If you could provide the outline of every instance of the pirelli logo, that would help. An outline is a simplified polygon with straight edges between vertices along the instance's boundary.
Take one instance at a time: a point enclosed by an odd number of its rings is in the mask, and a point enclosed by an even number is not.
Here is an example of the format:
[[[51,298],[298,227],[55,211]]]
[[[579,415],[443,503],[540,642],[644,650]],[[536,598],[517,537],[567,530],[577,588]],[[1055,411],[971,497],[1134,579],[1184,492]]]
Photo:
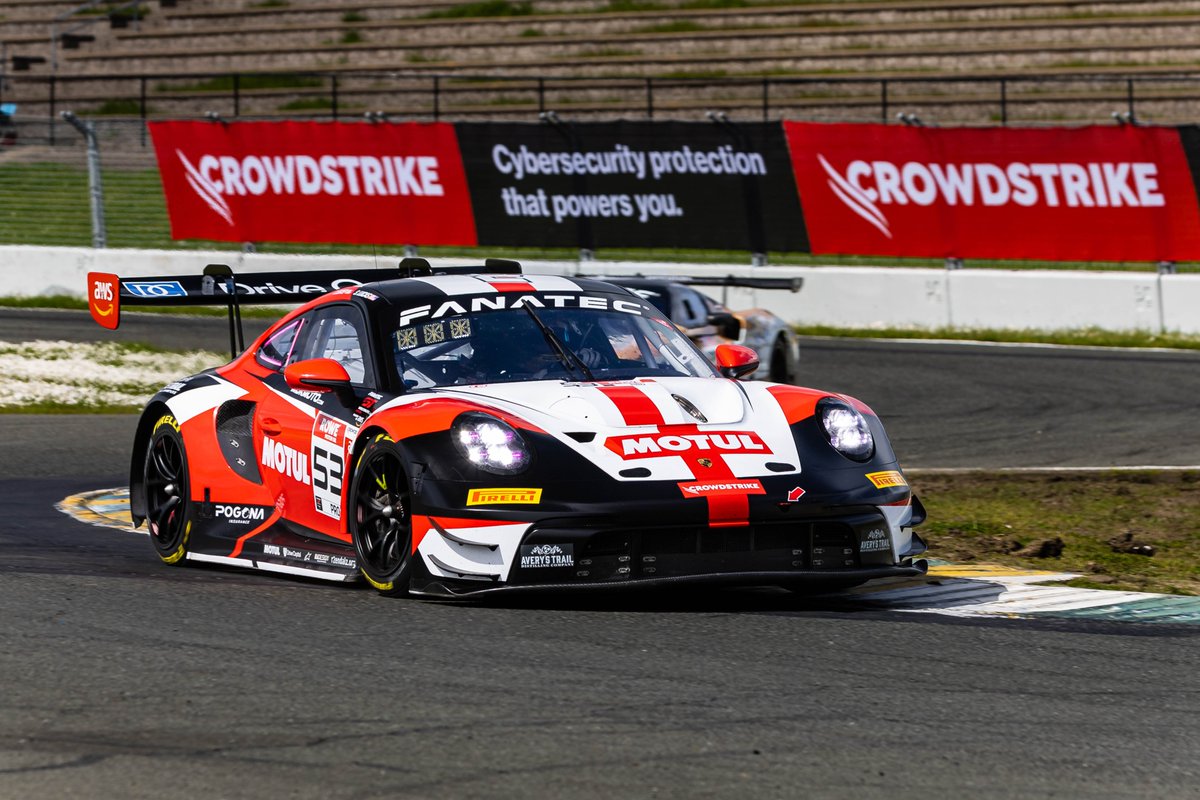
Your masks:
[[[908,485],[904,477],[897,471],[882,471],[866,474],[865,476],[875,487],[880,489]]]
[[[539,504],[542,493],[542,488],[495,488],[493,489],[474,489],[469,491],[467,498],[467,506],[512,504]]]

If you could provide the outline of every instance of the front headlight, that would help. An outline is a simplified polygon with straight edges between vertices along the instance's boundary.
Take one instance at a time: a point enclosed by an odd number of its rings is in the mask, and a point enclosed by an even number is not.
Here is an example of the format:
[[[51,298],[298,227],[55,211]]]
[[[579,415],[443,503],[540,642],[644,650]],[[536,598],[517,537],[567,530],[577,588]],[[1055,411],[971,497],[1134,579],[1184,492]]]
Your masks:
[[[844,401],[832,398],[824,398],[818,405],[818,414],[824,432],[831,446],[845,457],[858,462],[868,461],[874,453],[874,441],[865,417],[857,410]]]
[[[451,434],[454,444],[462,456],[480,469],[497,474],[514,474],[524,471],[532,461],[530,450],[518,432],[508,424],[495,417],[479,412],[468,412],[459,416],[452,425]]]

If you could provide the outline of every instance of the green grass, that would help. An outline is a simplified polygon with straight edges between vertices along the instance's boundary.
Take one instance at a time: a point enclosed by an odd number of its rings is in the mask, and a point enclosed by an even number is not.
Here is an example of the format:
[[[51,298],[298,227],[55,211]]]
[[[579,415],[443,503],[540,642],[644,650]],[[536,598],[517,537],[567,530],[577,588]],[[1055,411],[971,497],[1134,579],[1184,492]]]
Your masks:
[[[84,110],[79,112],[80,116],[140,116],[142,112],[141,104],[139,100],[129,98],[125,99],[112,99],[104,101],[100,106],[92,110]],[[154,109],[147,105],[146,114],[153,113]]]
[[[262,74],[253,73],[238,75],[238,90],[293,88],[309,88],[323,86],[323,81],[320,77],[291,74]],[[154,90],[161,92],[232,92],[234,85],[234,75],[222,75],[201,81],[189,83],[175,84],[158,83]]]
[[[1001,330],[966,328],[842,328],[831,326],[812,325],[795,327],[798,334],[809,336],[831,336],[853,338],[880,338],[958,340],[1006,343],[1039,343],[1081,346],[1147,348],[1167,348],[1200,350],[1200,335],[1172,333],[1159,334],[1148,331],[1115,331],[1093,328],[1054,330],[1023,329],[1019,330]]]
[[[957,563],[986,562],[1084,574],[1076,585],[1140,591],[1200,594],[1200,471],[1118,471],[1098,473],[924,473],[914,470],[908,478],[928,511],[928,521],[918,529],[930,545],[929,556]],[[1060,538],[1064,546],[1060,557],[1035,558],[1018,554],[1021,549],[1041,540]],[[1155,551],[1152,557],[1120,551],[1128,543],[1152,546]]]
[[[367,17],[363,12],[357,11],[347,11],[342,16],[341,20],[345,23],[355,23],[367,21]]]
[[[88,306],[86,300],[70,295],[50,295],[46,296],[26,297],[0,296],[0,308],[87,310]],[[226,306],[139,306],[137,307],[123,307],[122,314],[137,313],[154,313],[190,316],[226,317],[228,312]],[[291,305],[281,304],[270,306],[241,306],[241,314],[243,318],[272,319],[281,317]],[[130,352],[166,352],[149,345],[129,344]]]
[[[675,20],[675,21],[636,28],[631,32],[638,33],[683,33],[707,30],[704,26],[689,20]]]
[[[277,109],[282,111],[301,110],[327,110],[332,109],[332,99],[323,97],[316,97],[312,98],[299,98],[277,106]],[[341,106],[341,110],[346,110],[345,106]]]
[[[469,2],[443,9],[426,12],[420,16],[428,19],[445,18],[511,17],[518,16],[527,16],[533,14],[533,4],[530,0],[479,0],[475,2]]]
[[[343,32],[340,38],[340,44],[354,44],[364,42],[365,40],[361,33],[356,30],[348,30]]]

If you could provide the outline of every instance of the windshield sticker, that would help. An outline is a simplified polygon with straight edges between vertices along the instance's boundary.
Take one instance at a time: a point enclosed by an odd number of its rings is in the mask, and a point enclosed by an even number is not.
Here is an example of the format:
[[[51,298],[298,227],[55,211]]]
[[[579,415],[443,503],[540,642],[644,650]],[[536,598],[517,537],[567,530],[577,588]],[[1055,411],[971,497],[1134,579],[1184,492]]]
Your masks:
[[[439,305],[425,304],[400,311],[399,326],[405,327],[422,318],[437,319],[447,316],[468,314],[488,310],[506,310],[519,309],[529,306],[536,309],[547,308],[580,308],[603,311],[610,310],[642,316],[644,308],[636,301],[600,296],[553,294],[546,294],[539,296],[525,294],[513,297],[509,293],[491,296],[482,296],[459,300],[447,300]]]
[[[398,348],[402,350],[409,350],[418,346],[418,340],[416,328],[411,327],[401,329],[396,332],[396,339]]]
[[[445,341],[445,332],[443,323],[430,323],[423,325],[423,337],[426,345],[438,343]]]

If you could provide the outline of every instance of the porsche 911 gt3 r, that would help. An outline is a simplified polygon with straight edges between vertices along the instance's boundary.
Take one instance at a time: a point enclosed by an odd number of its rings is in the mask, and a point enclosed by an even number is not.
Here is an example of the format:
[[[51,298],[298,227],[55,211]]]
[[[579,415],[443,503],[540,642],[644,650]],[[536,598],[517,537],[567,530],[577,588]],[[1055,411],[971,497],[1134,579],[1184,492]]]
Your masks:
[[[231,275],[226,267],[202,278],[129,279],[89,274],[93,316],[114,328],[123,304],[214,302],[231,304],[231,326],[238,298],[287,300],[319,295],[286,315],[227,365],[171,383],[149,401],[137,426],[129,480],[134,523],[146,521],[156,552],[165,563],[207,562],[339,580],[365,579],[381,592],[457,597],[504,590],[631,587],[696,582],[819,588],[924,572],[923,543],[912,528],[924,519],[875,413],[856,399],[811,389],[737,380],[756,369],[756,353],[737,344],[717,347],[715,366],[652,304],[623,288],[595,280],[520,273],[515,263],[489,260],[485,267],[434,271],[419,259],[405,259],[398,279],[379,280],[379,272]]]

